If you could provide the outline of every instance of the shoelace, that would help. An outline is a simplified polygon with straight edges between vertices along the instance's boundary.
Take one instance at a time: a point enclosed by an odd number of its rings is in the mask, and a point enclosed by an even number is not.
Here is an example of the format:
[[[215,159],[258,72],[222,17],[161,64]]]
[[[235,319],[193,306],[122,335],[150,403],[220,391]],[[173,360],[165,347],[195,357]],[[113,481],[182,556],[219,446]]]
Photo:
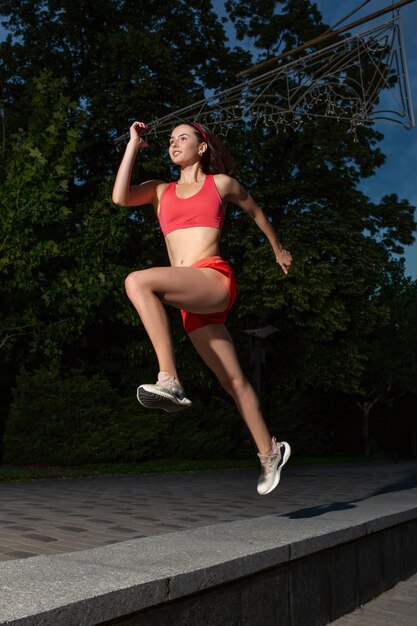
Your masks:
[[[272,466],[275,461],[277,457],[280,453],[280,449],[278,448],[274,454],[262,455],[258,455],[260,459],[262,466],[262,470],[264,474],[268,473],[272,471]]]
[[[177,380],[173,377],[172,378],[167,380],[161,381],[157,380],[156,385],[160,387],[168,390],[171,392],[179,392],[183,390]]]

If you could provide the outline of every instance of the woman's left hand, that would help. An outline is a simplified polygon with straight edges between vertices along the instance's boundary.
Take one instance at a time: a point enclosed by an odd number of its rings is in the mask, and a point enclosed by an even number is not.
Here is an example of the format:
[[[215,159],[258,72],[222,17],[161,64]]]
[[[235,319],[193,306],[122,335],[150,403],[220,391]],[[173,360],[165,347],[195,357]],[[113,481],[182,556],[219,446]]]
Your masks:
[[[292,257],[290,252],[285,249],[281,249],[276,255],[276,261],[280,266],[285,274],[288,274],[292,261]]]

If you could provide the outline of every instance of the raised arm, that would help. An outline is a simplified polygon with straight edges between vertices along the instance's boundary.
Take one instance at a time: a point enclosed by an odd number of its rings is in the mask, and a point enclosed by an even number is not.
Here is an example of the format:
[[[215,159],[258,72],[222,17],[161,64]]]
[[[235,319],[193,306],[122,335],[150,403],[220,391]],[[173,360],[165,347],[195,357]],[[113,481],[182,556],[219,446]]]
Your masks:
[[[131,180],[134,164],[139,150],[148,147],[148,144],[141,135],[147,126],[142,122],[134,122],[130,128],[130,140],[127,146],[121,163],[119,167],[115,181],[112,196],[113,203],[123,206],[137,206],[150,203],[155,206],[156,200],[156,187],[164,181],[150,180],[138,185],[131,185]]]
[[[225,175],[218,175],[216,178],[216,183],[222,196],[225,201],[229,201],[241,207],[254,221],[267,238],[275,254],[276,261],[280,266],[285,274],[287,274],[292,262],[292,257],[289,251],[283,248],[273,227],[266,217],[262,210],[256,202],[237,180]]]

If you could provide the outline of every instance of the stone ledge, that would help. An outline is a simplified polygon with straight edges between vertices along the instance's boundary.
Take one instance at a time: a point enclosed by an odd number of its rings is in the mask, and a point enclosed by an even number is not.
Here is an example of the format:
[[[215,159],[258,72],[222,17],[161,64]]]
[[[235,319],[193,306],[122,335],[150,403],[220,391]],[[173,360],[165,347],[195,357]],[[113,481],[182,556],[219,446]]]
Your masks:
[[[417,488],[404,491],[388,493],[358,502],[337,503],[333,506],[301,509],[293,513],[220,524],[179,532],[127,541],[104,547],[52,556],[42,556],[0,563],[0,623],[16,626],[91,626],[211,590],[251,576],[255,576],[306,557],[317,557],[319,562],[326,550],[357,541],[417,519]]]

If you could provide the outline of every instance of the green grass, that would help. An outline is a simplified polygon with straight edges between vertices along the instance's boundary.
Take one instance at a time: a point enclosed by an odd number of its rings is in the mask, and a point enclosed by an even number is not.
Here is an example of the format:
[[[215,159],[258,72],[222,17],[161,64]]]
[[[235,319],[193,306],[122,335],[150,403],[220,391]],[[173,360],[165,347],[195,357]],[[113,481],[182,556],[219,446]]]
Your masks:
[[[153,473],[188,472],[196,471],[253,469],[258,467],[256,456],[247,459],[227,460],[189,460],[167,459],[155,460],[138,463],[83,464],[78,466],[62,467],[36,466],[0,466],[0,482],[6,482],[41,479],[68,479],[78,477],[88,477],[112,475],[133,475]],[[291,466],[305,466],[369,462],[387,460],[387,457],[341,456],[331,457],[295,457],[291,459]]]

